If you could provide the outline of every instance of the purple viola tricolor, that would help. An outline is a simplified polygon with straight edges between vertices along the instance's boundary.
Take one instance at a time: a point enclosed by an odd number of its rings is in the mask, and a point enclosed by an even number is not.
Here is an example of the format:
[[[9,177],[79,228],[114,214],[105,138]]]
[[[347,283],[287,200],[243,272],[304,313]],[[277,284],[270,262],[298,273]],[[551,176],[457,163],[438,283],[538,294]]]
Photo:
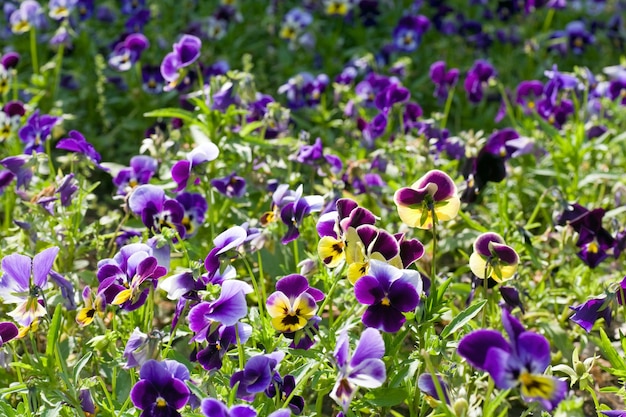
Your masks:
[[[319,104],[322,95],[329,83],[328,75],[320,74],[314,77],[311,73],[303,72],[289,79],[287,83],[279,87],[278,94],[285,94],[289,109],[297,109],[305,106],[312,107]]]
[[[456,67],[446,71],[446,63],[443,61],[437,61],[430,66],[429,75],[431,80],[435,85],[435,91],[434,96],[437,97],[440,102],[444,102],[448,97],[449,92],[457,83],[459,76],[459,71]]]
[[[117,187],[117,195],[128,195],[133,189],[139,185],[147,184],[157,171],[158,165],[157,160],[149,156],[143,155],[138,155],[131,158],[130,163],[130,167],[120,170],[113,180],[114,185]]]
[[[215,301],[209,302],[202,302],[193,307],[190,311],[188,316],[189,322],[189,328],[197,334],[193,338],[194,341],[202,341],[207,340],[208,336],[218,327],[216,323],[220,323],[226,326],[233,326],[242,318],[246,316],[248,311],[246,300],[246,294],[251,293],[253,289],[249,285],[242,281],[234,280],[227,280],[222,285],[220,296]]]
[[[185,227],[182,223],[185,212],[181,203],[174,199],[167,198],[163,189],[153,185],[148,184],[137,187],[130,196],[128,200],[128,205],[131,211],[135,214],[140,215],[144,225],[154,232],[160,232],[165,228],[169,228],[176,231],[182,239],[185,235]]]
[[[252,334],[252,326],[244,323],[237,323],[234,325],[227,326],[222,324],[214,331],[206,337],[207,346],[196,353],[195,359],[205,370],[209,371],[221,369],[223,359],[230,347],[235,347],[238,343],[245,344]]]
[[[424,229],[429,229],[433,227],[433,223],[440,221],[448,221],[456,216],[460,207],[460,200],[457,194],[457,188],[453,181],[446,173],[439,170],[431,170],[415,182],[412,186],[399,189],[394,195],[394,201],[397,207],[399,216],[403,222],[409,226]]]
[[[20,3],[20,7],[12,12],[9,18],[9,22],[13,33],[18,34],[29,32],[33,28],[39,29],[45,25],[45,19],[43,10],[38,2],[34,0],[25,0]]]
[[[46,315],[46,310],[42,296],[48,285],[48,279],[54,262],[59,251],[59,247],[51,247],[39,253],[32,259],[27,256],[19,254],[8,255],[3,258],[1,264],[3,273],[0,279],[0,296],[7,304],[18,304],[16,308],[7,314],[21,325],[27,327],[40,318]]]
[[[503,238],[499,235],[491,232],[481,234],[477,237],[473,245],[473,252],[469,260],[470,269],[478,278],[485,279],[492,279],[499,283],[513,277],[517,270],[518,265],[520,261],[517,252],[511,247],[506,245]]]
[[[291,397],[288,406],[292,413],[296,415],[301,414],[304,408],[305,402],[303,396],[296,395],[290,396],[296,387],[296,381],[294,375],[285,375],[284,378],[275,370],[273,377],[272,382],[265,391],[266,395],[270,398],[278,397],[281,400]]]
[[[24,154],[29,155],[33,152],[42,153],[45,149],[45,142],[50,139],[51,133],[54,126],[61,121],[61,118],[49,115],[40,115],[39,110],[36,110],[28,119],[25,125],[19,130],[18,134],[24,145]]]
[[[209,141],[198,146],[188,153],[185,160],[176,162],[172,167],[171,171],[172,179],[176,182],[177,186],[176,191],[181,191],[186,188],[193,173],[197,171],[198,175],[202,174],[200,168],[206,163],[215,160],[219,155],[219,148],[213,143]],[[199,175],[193,183],[198,184],[200,181]]]
[[[578,232],[579,237],[576,243],[580,250],[577,254],[590,268],[594,268],[599,265],[602,261],[608,257],[615,244],[615,239],[606,229],[602,227],[602,220],[606,211],[601,208],[596,208],[585,213],[570,222],[573,229]]]
[[[92,144],[88,142],[80,132],[73,130],[69,132],[69,138],[62,139],[57,143],[56,148],[78,153],[85,155],[97,167],[106,171],[107,169],[100,165],[101,159],[101,155],[97,152]]]
[[[278,351],[268,354],[262,354],[251,357],[245,365],[243,370],[238,371],[233,374],[230,380],[230,387],[233,388],[237,383],[237,398],[243,399],[251,402],[257,394],[265,391],[272,382],[272,377],[278,364],[284,357],[284,353]]]
[[[430,22],[427,17],[421,15],[416,16],[405,16],[400,19],[393,31],[393,44],[396,49],[403,52],[412,52],[416,50],[420,44],[423,34],[427,31],[430,26]]]
[[[356,298],[359,302],[368,306],[362,318],[363,323],[367,326],[391,333],[398,332],[406,320],[404,313],[414,310],[419,303],[423,286],[419,272],[412,270],[402,270],[377,260],[371,260],[368,274],[358,279],[355,284],[354,290]]]
[[[430,398],[437,401],[441,401],[436,384],[438,383],[444,398],[446,404],[450,404],[449,391],[448,386],[440,375],[422,374],[418,378],[418,388]],[[432,404],[434,409],[437,405]]]
[[[247,232],[242,226],[234,226],[219,234],[213,241],[214,247],[209,253],[205,259],[204,265],[208,273],[209,282],[211,281],[216,274],[220,272],[221,260],[225,258],[232,258],[232,253],[237,251],[244,243],[248,236]]]
[[[124,37],[124,39],[117,43],[108,61],[109,65],[114,69],[122,72],[130,70],[135,63],[141,58],[141,54],[148,48],[150,44],[147,38],[142,33],[133,33]]]
[[[301,146],[297,154],[293,159],[300,163],[313,166],[318,168],[318,175],[324,176],[323,163],[326,162],[329,166],[331,173],[337,174],[341,172],[343,168],[343,164],[340,158],[336,155],[324,152],[323,146],[321,138],[318,137],[313,145],[305,145]]]
[[[236,175],[235,171],[223,178],[218,178],[211,180],[211,183],[216,190],[222,194],[230,198],[240,198],[244,196],[246,191],[246,182],[244,178]]]
[[[362,225],[355,228],[349,228],[346,232],[346,262],[348,266],[347,277],[351,283],[355,283],[363,276],[369,274],[370,261],[374,259],[380,260],[401,267],[400,248],[398,241],[395,237],[385,230],[371,225]]]
[[[151,288],[156,288],[159,279],[167,274],[167,268],[158,264],[157,258],[153,256],[153,250],[150,246],[140,243],[125,245],[113,258],[101,260],[98,264],[97,276],[99,281],[98,294],[106,300],[106,304],[118,305],[126,311],[136,310],[144,304]]]
[[[185,192],[180,194],[175,198],[180,204],[184,210],[184,214],[181,222],[185,229],[185,237],[187,238],[193,236],[197,233],[198,229],[204,222],[208,208],[208,204],[204,196],[198,193],[191,193]]]
[[[359,387],[368,388],[376,388],[382,386],[386,378],[386,369],[382,358],[385,352],[385,346],[381,335],[377,329],[367,328],[363,332],[354,352],[351,357],[349,346],[349,338],[347,332],[343,331],[337,341],[337,346],[334,352],[334,356],[339,372],[338,379],[329,396],[338,403],[346,414],[351,402]]]
[[[189,400],[191,393],[184,381],[190,378],[189,372],[185,366],[174,360],[167,360],[160,362],[149,360],[140,369],[140,379],[133,387],[130,392],[130,397],[134,405],[142,411],[141,417],[176,417],[181,416],[179,410],[185,406]]]
[[[160,331],[156,330],[152,331],[149,335],[142,332],[136,327],[127,341],[123,354],[123,355],[127,360],[125,367],[127,369],[137,367],[141,367],[150,360],[156,360],[159,354],[159,350],[163,335]]]
[[[527,401],[538,401],[546,410],[551,411],[564,399],[567,393],[568,386],[566,382],[550,376],[543,375],[551,360],[549,342],[545,337],[537,333],[526,330],[520,322],[504,308],[502,314],[503,325],[509,337],[509,341],[505,339],[500,332],[493,330],[476,330],[465,336],[460,342],[458,348],[458,354],[465,359],[474,367],[488,372],[494,380],[496,387],[503,389],[509,389],[520,385],[523,398]]]
[[[50,0],[49,5],[49,15],[52,19],[57,20],[62,20],[69,17],[69,16],[76,6],[79,0]]]
[[[588,333],[591,331],[596,321],[603,317],[606,324],[610,325],[612,317],[611,315],[610,298],[606,297],[598,298],[591,299],[580,305],[569,307],[575,312],[569,319],[580,326]]]
[[[318,195],[302,196],[303,188],[301,184],[296,191],[292,201],[283,206],[280,211],[280,217],[282,221],[289,228],[281,240],[284,245],[298,238],[300,234],[299,229],[304,219],[314,212],[319,212],[323,207],[323,197]]]
[[[478,103],[483,100],[484,90],[491,79],[496,76],[496,72],[493,66],[489,63],[479,59],[468,72],[464,84],[468,99],[472,103]]]
[[[182,36],[180,40],[173,45],[173,52],[168,53],[164,58],[160,67],[162,76],[168,83],[165,89],[170,90],[176,87],[180,79],[182,79],[181,74],[182,70],[197,61],[200,56],[202,43],[198,37],[186,34]]]
[[[272,319],[271,322],[273,327],[278,331],[284,333],[291,333],[303,329],[314,316],[317,309],[317,302],[324,300],[324,295],[320,290],[310,287],[308,281],[303,275],[293,274],[280,279],[276,284],[277,291],[271,294],[267,299],[266,305],[268,313]]]
[[[0,347],[7,343],[18,336],[19,331],[16,325],[10,322],[0,322]]]
[[[206,417],[257,417],[257,412],[253,407],[246,405],[236,405],[229,408],[225,404],[218,400],[213,398],[204,398],[199,408]],[[268,417],[288,417],[292,414],[289,409],[279,409],[269,414]]]

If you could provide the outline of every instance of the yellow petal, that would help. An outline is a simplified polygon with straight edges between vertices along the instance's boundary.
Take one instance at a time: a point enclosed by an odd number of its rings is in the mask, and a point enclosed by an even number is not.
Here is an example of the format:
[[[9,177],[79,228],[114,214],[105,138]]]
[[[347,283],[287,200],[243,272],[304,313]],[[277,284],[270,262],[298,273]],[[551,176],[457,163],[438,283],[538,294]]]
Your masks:
[[[346,231],[345,236],[346,245],[345,252],[345,257],[346,261],[349,265],[356,262],[362,262],[365,258],[365,248],[363,243],[357,233],[355,228],[351,227]]]
[[[299,316],[295,315],[287,315],[279,317],[272,318],[271,322],[273,326],[277,331],[282,332],[291,333],[304,328],[308,320],[301,316]]]
[[[347,276],[349,280],[352,284],[355,284],[357,280],[364,276],[368,274],[369,270],[369,262],[357,262],[349,265],[348,269]]]
[[[127,301],[131,298],[132,292],[130,289],[125,289],[118,293],[114,299],[111,303],[111,304],[116,305],[120,305]]]
[[[283,317],[288,314],[291,310],[291,305],[290,301],[286,295],[282,292],[278,292],[271,296],[271,303],[267,302],[267,310],[270,317],[275,318],[279,318]]]
[[[77,314],[76,318],[76,322],[81,326],[85,326],[90,324],[93,320],[96,313],[95,309],[91,308],[91,306],[87,306],[89,307],[82,308]]]
[[[318,246],[318,254],[326,266],[330,268],[334,268],[338,266],[345,258],[345,244],[341,241],[334,238],[330,236],[325,236],[320,239]]]
[[[442,221],[447,221],[453,219],[457,215],[460,208],[460,197],[453,196],[447,200],[445,205],[438,206],[435,208],[435,212],[438,219]]]
[[[502,265],[501,263],[500,270],[503,280],[509,279],[509,278],[513,277],[517,270],[517,264],[511,265]]]
[[[429,212],[423,220],[423,210],[398,205],[397,207],[399,216],[402,221],[407,225],[411,227],[416,227],[422,229],[428,229],[432,228],[432,217]]]
[[[473,252],[470,257],[469,261],[469,265],[472,272],[479,278],[485,279],[486,260],[482,256],[476,252]]]
[[[524,372],[520,375],[521,391],[524,396],[537,398],[552,399],[554,396],[557,388],[556,381],[554,378],[542,375],[536,375]]]

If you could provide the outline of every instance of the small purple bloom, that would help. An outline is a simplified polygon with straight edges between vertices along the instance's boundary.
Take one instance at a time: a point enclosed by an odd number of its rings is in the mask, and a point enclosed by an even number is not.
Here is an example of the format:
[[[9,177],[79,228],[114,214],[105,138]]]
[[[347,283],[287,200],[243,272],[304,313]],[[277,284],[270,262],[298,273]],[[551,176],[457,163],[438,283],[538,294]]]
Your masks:
[[[211,279],[220,269],[221,258],[228,258],[232,257],[231,251],[236,251],[245,241],[247,237],[247,232],[242,226],[233,226],[220,234],[213,240],[214,248],[209,253],[205,259],[205,267],[208,272],[209,279]]]
[[[282,221],[288,228],[288,230],[281,240],[284,245],[298,238],[299,236],[299,228],[301,225],[304,218],[315,212],[321,211],[323,204],[323,197],[318,195],[302,196],[302,185],[300,185],[296,191],[293,202],[290,202],[283,206],[280,211],[280,217]]]
[[[370,260],[369,274],[360,278],[356,281],[354,289],[356,298],[359,302],[368,306],[361,320],[366,326],[376,328],[385,332],[394,333],[400,329],[406,320],[403,313],[414,310],[419,303],[422,290],[422,283],[419,272],[412,270],[402,270],[377,260]]]
[[[245,365],[243,370],[235,372],[230,379],[230,386],[233,387],[238,383],[237,390],[237,397],[246,400],[252,401],[257,393],[265,391],[272,381],[272,376],[277,365],[284,358],[284,353],[280,352],[276,352],[269,354],[262,354],[251,357]]]
[[[171,89],[176,86],[180,78],[180,70],[194,63],[200,56],[202,42],[198,37],[191,35],[183,35],[179,41],[173,45],[173,52],[168,53],[162,61],[160,69],[164,79],[169,83],[166,89]]]
[[[177,417],[181,415],[178,411],[186,405],[190,398],[190,391],[183,380],[189,379],[189,373],[183,365],[173,360],[166,360],[163,362],[158,362],[154,360],[149,360],[141,367],[140,374],[140,379],[133,387],[130,393],[130,397],[133,403],[138,409],[143,410],[142,416]]]
[[[147,361],[157,359],[159,354],[159,350],[163,335],[161,332],[155,330],[148,335],[140,331],[139,328],[135,328],[128,340],[124,350],[123,355],[127,360],[125,367],[126,368],[142,367]]]
[[[528,401],[538,401],[546,410],[551,411],[564,399],[567,393],[567,382],[542,374],[550,363],[550,346],[548,340],[542,335],[526,330],[519,321],[503,308],[502,315],[503,325],[509,337],[508,342],[501,333],[494,330],[476,330],[465,336],[460,342],[458,348],[458,354],[469,362],[474,367],[488,372],[494,380],[496,387],[503,389],[509,389],[521,384],[521,395]]]
[[[181,238],[185,236],[185,228],[182,223],[184,216],[184,210],[181,204],[177,200],[166,197],[164,190],[154,185],[146,184],[136,188],[130,196],[128,200],[128,205],[131,211],[135,214],[140,215],[144,225],[155,232],[159,232],[166,228],[174,229],[178,232]]]
[[[147,38],[142,33],[133,33],[128,35],[121,41],[116,44],[112,53],[108,61],[109,65],[114,69],[118,71],[128,71],[141,57],[142,52],[148,48],[150,44]]]
[[[179,161],[174,164],[171,170],[172,178],[177,184],[176,192],[186,189],[189,179],[196,170],[200,175],[200,168],[206,163],[215,160],[219,155],[219,148],[213,143],[209,141],[200,145],[188,153],[185,160]],[[195,183],[199,183],[199,176]]]
[[[8,157],[0,160],[0,165],[4,166],[12,174],[17,178],[16,187],[26,189],[29,185],[33,175],[35,159],[28,155],[19,155],[17,156]]]
[[[578,55],[584,52],[584,48],[588,45],[593,44],[595,40],[593,35],[589,32],[587,30],[584,23],[581,21],[573,21],[568,23],[565,29],[565,32],[568,38],[568,45],[573,53]]]
[[[25,125],[18,132],[20,138],[25,145],[24,154],[29,155],[33,152],[44,152],[44,142],[49,139],[54,126],[61,121],[62,118],[48,115],[40,115],[38,110],[36,110],[28,119]]]
[[[246,191],[246,182],[244,178],[236,175],[234,171],[229,175],[222,178],[218,178],[211,180],[211,184],[216,188],[218,192],[230,198],[239,198],[243,197]]]
[[[69,138],[62,139],[57,143],[56,148],[79,153],[84,155],[88,158],[99,168],[106,171],[108,170],[100,165],[101,157],[92,144],[88,142],[80,132],[73,130],[69,132]]]
[[[208,371],[217,370],[221,369],[223,358],[231,347],[237,346],[237,334],[241,344],[246,343],[252,333],[252,326],[244,323],[236,323],[235,325],[227,326],[222,324],[214,331],[208,335],[206,339],[208,343],[207,347],[203,348],[197,352],[196,359],[203,368]]]
[[[117,195],[126,195],[139,185],[147,184],[150,180],[157,170],[158,164],[157,160],[149,156],[143,155],[139,155],[131,158],[130,163],[130,167],[122,169],[114,178],[113,182],[117,187]]]
[[[420,44],[423,34],[427,31],[430,26],[430,22],[427,17],[421,15],[416,16],[405,16],[400,19],[393,31],[393,44],[396,49],[403,52],[412,52],[416,50]]]
[[[575,323],[582,327],[587,333],[591,332],[595,322],[600,318],[604,318],[606,324],[610,326],[611,320],[611,309],[609,305],[610,298],[595,298],[589,300],[582,304],[577,306],[569,306],[575,313],[569,318]]]
[[[434,96],[438,98],[442,102],[446,100],[448,96],[450,88],[454,87],[458,81],[459,71],[456,67],[446,71],[446,63],[443,61],[437,61],[430,66],[429,75],[431,80],[436,86]]]
[[[450,404],[449,391],[448,386],[440,375],[422,374],[418,377],[418,388],[427,395],[437,400],[441,400],[437,391],[435,383],[435,377],[438,382],[444,396],[446,404]]]
[[[12,32],[16,34],[24,33],[29,31],[33,28],[39,29],[45,25],[45,18],[43,12],[43,10],[38,2],[34,0],[24,0],[20,5],[19,9],[12,12],[9,18]]]
[[[496,76],[496,71],[492,65],[486,61],[482,60],[477,60],[467,74],[464,84],[468,99],[472,103],[477,103],[481,101],[483,97],[484,91],[491,79]]]
[[[344,330],[339,337],[334,355],[339,372],[337,381],[329,396],[338,403],[346,414],[351,401],[359,387],[368,388],[376,388],[381,386],[386,379],[386,370],[382,358],[385,352],[384,342],[378,330],[371,328],[367,328],[362,332],[361,337],[352,356],[350,355],[348,334]]]
[[[0,322],[0,347],[7,343],[11,340],[18,336],[19,331],[16,325],[10,322]]]

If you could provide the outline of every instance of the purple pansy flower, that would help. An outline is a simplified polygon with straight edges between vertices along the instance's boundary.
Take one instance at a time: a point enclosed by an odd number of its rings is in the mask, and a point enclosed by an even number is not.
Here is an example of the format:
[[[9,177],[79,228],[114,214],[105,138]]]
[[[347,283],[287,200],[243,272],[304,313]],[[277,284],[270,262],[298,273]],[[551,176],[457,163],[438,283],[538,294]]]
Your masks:
[[[84,155],[94,163],[99,168],[106,171],[108,170],[100,165],[101,157],[92,144],[88,142],[80,132],[73,130],[69,132],[69,138],[62,139],[57,143],[56,148],[79,153]]]
[[[185,228],[182,223],[184,216],[184,210],[182,205],[177,200],[166,197],[164,190],[154,185],[146,184],[136,188],[130,196],[128,200],[128,206],[133,213],[141,216],[144,225],[153,231],[158,232],[162,231],[166,227],[177,231],[182,239],[185,235]]]
[[[458,348],[459,355],[468,361],[474,367],[488,372],[494,380],[496,387],[507,390],[521,384],[522,396],[528,401],[538,401],[546,410],[551,411],[563,400],[567,392],[567,382],[543,374],[550,362],[550,345],[545,337],[537,333],[526,330],[519,321],[503,308],[502,315],[503,325],[509,337],[508,342],[501,333],[494,330],[476,330],[465,336],[460,342]]]
[[[140,367],[150,360],[156,360],[159,354],[159,350],[163,334],[157,330],[153,331],[148,335],[140,331],[139,328],[135,328],[127,342],[124,350],[123,355],[127,360],[125,367],[127,369],[136,367]]]
[[[290,396],[296,387],[296,382],[293,375],[287,375],[283,378],[277,371],[275,371],[272,382],[265,391],[266,395],[271,398],[278,396],[279,399],[291,398],[288,405],[289,408],[293,414],[298,415],[303,411],[305,403],[303,396],[296,395]]]
[[[377,260],[370,260],[369,273],[356,281],[354,289],[356,298],[359,302],[368,306],[361,320],[366,326],[376,328],[385,332],[394,333],[400,329],[406,320],[403,313],[414,310],[419,303],[422,290],[422,282],[419,272],[412,270],[402,270]]]
[[[0,296],[6,303],[19,305],[13,310],[7,314],[23,326],[28,326],[40,317],[47,315],[42,296],[48,285],[48,277],[51,272],[52,266],[59,251],[59,247],[51,247],[39,253],[32,259],[27,256],[19,254],[8,255],[3,258],[1,264],[3,273],[0,279]]]
[[[361,337],[352,356],[350,355],[348,334],[344,330],[339,337],[334,355],[339,372],[338,379],[329,396],[340,405],[346,414],[351,401],[359,387],[368,388],[376,388],[381,386],[386,379],[386,370],[382,358],[385,352],[384,342],[378,330],[371,328],[367,328],[362,332]]]
[[[580,235],[575,245],[582,249],[576,254],[590,267],[594,268],[599,265],[602,261],[608,257],[616,242],[614,238],[606,229],[602,227],[602,220],[606,211],[600,207],[592,210],[588,210],[581,206],[578,206],[578,210],[583,211],[580,215],[570,221],[570,225]]]
[[[228,280],[223,282],[220,295],[217,300],[210,302],[202,302],[195,306],[191,309],[188,316],[189,322],[189,328],[196,333],[193,339],[195,341],[204,341],[209,336],[212,324],[218,322],[226,326],[231,326],[236,324],[239,320],[247,315],[247,311],[246,294],[252,292],[252,287],[244,282],[236,280]]]
[[[237,398],[252,401],[257,393],[265,391],[272,381],[272,376],[278,363],[283,359],[284,353],[276,351],[270,354],[263,354],[254,356],[249,359],[245,365],[243,370],[238,371],[233,374],[230,380],[230,386],[233,387],[238,383],[237,390]]]
[[[209,281],[220,269],[221,259],[227,257],[233,257],[229,252],[237,250],[245,241],[247,237],[247,232],[242,226],[233,226],[220,234],[213,240],[214,248],[209,253],[205,259],[205,267],[208,272]]]
[[[117,195],[126,195],[133,189],[139,185],[147,184],[150,180],[157,170],[158,164],[157,160],[149,156],[143,155],[139,155],[131,158],[130,163],[130,167],[122,169],[114,178],[113,182],[117,187]]]
[[[595,40],[593,35],[589,32],[587,30],[584,23],[581,21],[573,21],[568,23],[565,29],[565,33],[568,39],[568,45],[571,51],[575,54],[580,54],[584,52],[584,48],[588,45],[593,44]]]
[[[154,360],[149,360],[141,367],[140,374],[140,379],[133,387],[130,393],[130,397],[134,405],[142,411],[141,417],[150,417],[154,416],[165,417],[177,417],[181,415],[178,411],[186,405],[190,398],[190,391],[184,381],[189,379],[189,373],[185,366],[174,360],[166,360],[162,362],[158,362]]]
[[[159,279],[167,273],[167,269],[159,264],[157,258],[153,256],[153,251],[150,246],[140,243],[125,245],[113,258],[106,259],[99,261],[97,275],[99,282],[98,295],[104,298],[107,304],[119,305],[123,310],[132,311],[142,306],[147,298],[150,287],[156,288]]]
[[[429,74],[431,81],[436,85],[434,96],[438,98],[442,102],[446,100],[448,96],[450,88],[454,87],[458,81],[459,71],[456,67],[446,71],[446,63],[443,61],[436,61],[430,67]]]
[[[195,36],[186,34],[182,36],[180,40],[173,45],[173,52],[168,53],[164,58],[160,66],[162,76],[168,83],[167,89],[171,89],[175,87],[181,77],[180,70],[194,63],[199,58],[202,44],[201,40]]]
[[[323,204],[323,197],[318,195],[302,196],[303,187],[300,185],[295,192],[292,202],[289,202],[280,209],[280,217],[282,221],[288,228],[286,233],[281,240],[284,245],[298,238],[300,234],[299,229],[305,217],[307,217],[312,213],[321,211]]]
[[[0,322],[0,347],[7,343],[11,340],[18,336],[19,331],[16,325],[10,322]]]
[[[393,31],[393,44],[396,49],[403,52],[411,52],[417,49],[421,42],[422,35],[427,31],[430,26],[430,22],[428,18],[422,15],[416,16],[405,16],[400,19]]]
[[[445,404],[450,404],[449,389],[443,378],[439,375],[434,376],[430,374],[421,374],[418,378],[418,388],[427,395],[431,397],[436,400],[441,400],[436,388],[435,379],[436,378],[438,382],[445,400]]]
[[[54,126],[61,121],[62,118],[48,115],[40,115],[38,110],[36,110],[28,119],[25,125],[19,130],[18,134],[20,138],[25,145],[24,154],[29,155],[33,152],[44,152],[44,147],[45,141],[49,139]]]
[[[303,275],[293,274],[280,279],[276,285],[277,291],[273,293],[268,297],[266,302],[268,314],[272,317],[272,325],[277,331],[285,333],[291,333],[303,329],[306,325],[315,315],[317,308],[317,302],[323,300],[324,295],[320,290],[310,287],[308,281]]]
[[[109,65],[114,69],[118,71],[129,71],[135,63],[140,59],[142,52],[148,48],[150,44],[147,38],[142,33],[133,33],[124,37],[124,39],[117,43],[114,48],[108,61]]]
[[[2,194],[6,188],[10,185],[15,178],[15,176],[11,171],[7,170],[1,170],[0,173],[0,194]]]
[[[185,192],[176,196],[176,200],[180,203],[184,211],[184,214],[181,222],[185,229],[185,237],[190,237],[196,234],[198,227],[202,225],[205,219],[206,214],[208,210],[208,204],[204,196],[198,193],[191,193]]]
[[[229,408],[219,400],[212,398],[206,398],[202,400],[200,408],[203,414],[207,417],[257,417],[257,412],[253,407],[246,405],[236,405]],[[269,414],[268,417],[288,417],[292,414],[289,409],[279,409]]]
[[[24,33],[29,31],[33,28],[41,28],[45,23],[45,18],[43,12],[43,10],[38,2],[34,0],[25,0],[21,2],[19,9],[14,10],[11,14],[9,20],[12,32],[16,34]]]
[[[67,18],[77,5],[78,0],[49,0],[49,15],[52,19],[57,20],[61,20]]]
[[[484,93],[483,89],[487,86],[489,81],[496,76],[496,72],[493,66],[485,60],[477,60],[467,74],[464,84],[468,99],[472,103],[477,103],[481,101]]]
[[[211,184],[216,188],[218,192],[230,198],[241,198],[245,194],[246,188],[246,182],[244,178],[236,175],[235,171],[223,178],[218,178],[211,180]]]
[[[576,306],[569,306],[575,313],[569,318],[575,323],[582,327],[587,333],[591,332],[595,322],[600,318],[604,318],[606,324],[610,325],[612,317],[611,318],[610,299],[607,297],[603,298],[597,298],[591,299],[580,305]]]
[[[329,83],[329,79],[327,75],[323,74],[319,74],[315,76],[307,72],[303,72],[289,79],[287,83],[279,87],[278,94],[285,94],[288,102],[288,107],[292,109],[297,109],[305,106],[312,107],[320,103],[321,95],[325,90]]]
[[[245,344],[252,334],[252,326],[244,323],[237,323],[231,326],[221,325],[206,338],[208,346],[198,351],[196,355],[196,359],[203,368],[208,371],[217,370],[221,369],[223,358],[231,347],[237,346],[238,339],[241,344]]]
[[[36,160],[29,155],[18,155],[16,156],[8,157],[0,160],[0,164],[6,168],[17,178],[16,183],[16,187],[25,189],[28,187],[33,176],[33,166]]]
[[[393,83],[388,86],[378,94],[376,95],[375,102],[376,107],[383,112],[388,113],[394,104],[400,103],[404,103],[408,101],[410,97],[410,93],[408,89],[396,83]]]
[[[219,155],[219,148],[213,143],[209,141],[200,145],[188,153],[185,160],[179,161],[174,164],[171,170],[172,178],[177,184],[176,192],[181,191],[185,189],[194,171],[199,169],[205,163],[215,160]],[[195,183],[199,183],[199,176]]]

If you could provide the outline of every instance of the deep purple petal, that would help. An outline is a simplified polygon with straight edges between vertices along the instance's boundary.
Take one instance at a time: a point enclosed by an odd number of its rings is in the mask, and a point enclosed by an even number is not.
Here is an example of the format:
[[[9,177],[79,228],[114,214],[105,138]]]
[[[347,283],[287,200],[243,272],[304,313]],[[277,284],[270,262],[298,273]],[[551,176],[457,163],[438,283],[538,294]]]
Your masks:
[[[473,366],[481,370],[485,370],[485,362],[487,359],[487,354],[490,348],[497,348],[507,352],[511,352],[511,347],[504,337],[499,332],[492,330],[477,330],[468,334],[460,341],[457,352],[460,356],[464,358]]]
[[[521,334],[517,340],[517,356],[528,371],[535,374],[542,374],[550,363],[551,359],[549,343],[545,337],[536,333],[528,331]]]
[[[134,405],[141,410],[145,410],[150,408],[156,401],[159,396],[159,391],[150,380],[142,379],[135,384],[130,392],[130,397]]]
[[[417,289],[413,284],[402,279],[398,279],[392,283],[389,289],[388,297],[392,306],[402,312],[406,312],[414,310],[418,305],[420,298]]]
[[[200,409],[205,416],[210,417],[230,417],[229,408],[220,401],[216,399],[212,398],[206,398],[202,400]]]
[[[163,189],[153,185],[145,184],[137,187],[131,195],[128,202],[129,207],[132,212],[139,215],[146,207],[153,207],[159,212],[163,206],[163,203],[165,199],[165,192]]]
[[[30,285],[31,267],[31,258],[27,256],[19,254],[12,254],[4,257],[1,262],[2,268],[4,273],[1,280],[2,286],[19,290],[15,292],[28,291]]]
[[[380,359],[384,356],[385,350],[384,342],[381,334],[377,330],[370,328],[364,330],[358,343],[350,362],[351,366],[355,367],[366,359]]]
[[[365,305],[372,305],[381,301],[385,295],[385,293],[378,280],[372,276],[364,276],[356,281],[354,288],[356,300]]]
[[[364,312],[362,320],[365,325],[372,328],[379,329],[385,332],[394,333],[400,329],[406,320],[403,314],[392,305],[385,305],[379,302],[378,304],[372,305]]]
[[[289,299],[294,299],[304,292],[309,288],[308,280],[304,276],[296,274],[291,274],[280,279],[276,284],[276,290],[284,293]]]
[[[487,232],[482,234],[477,237],[473,245],[474,251],[485,257],[491,257],[490,243],[505,244],[504,240],[499,234],[491,232]]]
[[[509,352],[496,347],[492,347],[486,350],[486,356],[484,364],[484,369],[493,377],[496,387],[503,389],[513,388],[518,382],[517,378],[523,370],[523,364],[520,363],[516,357]]]

